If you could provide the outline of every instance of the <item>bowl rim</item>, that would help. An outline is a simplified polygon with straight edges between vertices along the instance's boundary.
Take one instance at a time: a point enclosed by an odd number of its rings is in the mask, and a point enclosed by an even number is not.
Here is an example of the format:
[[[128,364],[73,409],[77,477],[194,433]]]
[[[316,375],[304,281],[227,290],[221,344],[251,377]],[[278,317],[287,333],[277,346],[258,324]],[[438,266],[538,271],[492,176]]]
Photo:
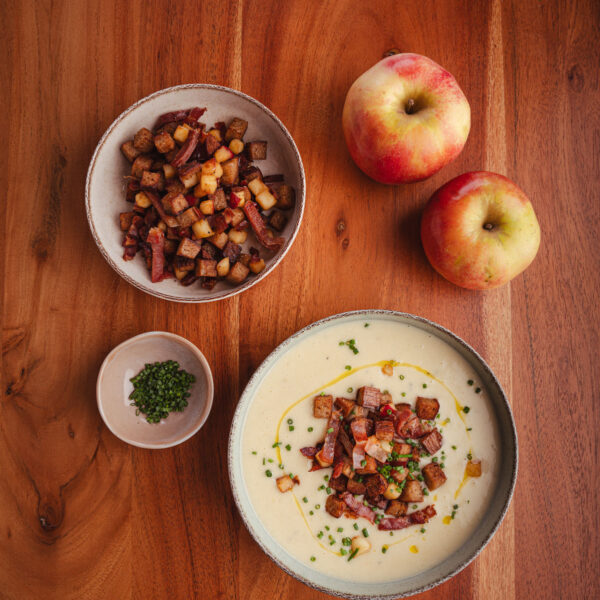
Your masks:
[[[212,409],[214,394],[214,383],[211,368],[206,358],[197,346],[182,336],[170,332],[154,330],[136,335],[125,340],[113,348],[105,357],[99,370],[96,382],[96,398],[98,410],[105,425],[116,437],[130,445],[146,449],[164,449],[178,445],[194,436],[202,427],[208,418]],[[102,395],[101,386],[105,371],[110,360],[121,350],[139,340],[157,336],[170,338],[190,350],[199,362],[206,377],[207,385],[205,405],[194,428],[185,435],[172,442],[152,443],[146,443],[122,436],[115,431],[105,413],[101,400]]]
[[[459,336],[438,323],[417,315],[400,311],[381,309],[363,309],[338,313],[315,321],[302,328],[278,344],[261,363],[250,378],[240,397],[232,420],[228,442],[228,472],[233,498],[247,530],[266,555],[285,572],[310,587],[337,597],[358,600],[391,600],[407,597],[430,590],[454,577],[476,559],[498,530],[507,512],[515,490],[518,468],[518,437],[513,412],[505,392],[489,365],[477,351]],[[365,317],[385,316],[404,319],[428,326],[447,336],[475,358],[498,392],[499,400],[507,415],[514,449],[513,455],[507,458],[512,463],[508,488],[501,509],[492,526],[483,539],[482,543],[471,552],[466,559],[448,573],[428,583],[404,592],[385,594],[356,594],[337,590],[311,581],[295,572],[281,561],[278,556],[270,551],[259,537],[257,532],[251,524],[241,501],[240,492],[243,482],[235,479],[233,472],[235,438],[243,433],[241,419],[253,388],[258,385],[271,367],[271,363],[282,350],[293,345],[296,340],[311,330],[341,319],[358,316]]]
[[[201,303],[214,302],[230,298],[247,290],[264,279],[278,266],[292,246],[300,229],[304,215],[306,194],[306,180],[303,162],[295,141],[281,120],[266,106],[254,98],[240,91],[224,86],[205,83],[187,83],[173,86],[156,91],[140,99],[120,113],[110,125],[100,139],[92,155],[86,176],[84,196],[87,220],[93,238],[103,257],[117,274],[134,287],[148,294],[165,300],[182,303]],[[271,264],[267,266],[263,272],[253,277],[242,284],[231,288],[226,294],[215,297],[209,295],[199,298],[174,295],[156,290],[125,273],[107,252],[97,231],[92,216],[90,198],[90,187],[98,157],[110,135],[117,125],[128,115],[150,100],[165,94],[189,89],[204,90],[214,90],[234,95],[244,99],[255,105],[269,116],[279,128],[291,147],[298,167],[300,178],[300,189],[296,191],[296,205],[295,210],[299,211],[297,222],[286,242]]]

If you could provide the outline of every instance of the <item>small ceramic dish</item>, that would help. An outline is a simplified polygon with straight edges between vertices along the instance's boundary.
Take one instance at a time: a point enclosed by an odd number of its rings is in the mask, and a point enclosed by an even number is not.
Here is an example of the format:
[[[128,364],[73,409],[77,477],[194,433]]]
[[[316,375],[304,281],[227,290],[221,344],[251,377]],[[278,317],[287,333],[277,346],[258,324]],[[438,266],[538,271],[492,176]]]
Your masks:
[[[393,311],[375,310],[363,310],[335,315],[309,325],[280,344],[260,365],[248,383],[237,406],[230,431],[228,462],[230,480],[234,498],[243,520],[250,533],[266,554],[281,568],[307,585],[327,593],[344,598],[385,600],[409,596],[426,591],[454,576],[468,565],[483,549],[497,530],[508,508],[516,484],[518,454],[516,430],[510,406],[500,384],[489,367],[477,352],[456,335],[437,324],[417,316]],[[487,438],[487,432],[477,430],[469,435],[480,444],[479,450],[492,449],[496,458],[491,463],[491,479],[487,479],[486,502],[479,505],[476,515],[461,539],[447,554],[431,559],[423,570],[419,571],[418,566],[406,576],[389,577],[374,581],[358,578],[350,581],[352,569],[359,569],[361,563],[357,561],[351,570],[341,568],[348,563],[327,563],[332,552],[327,545],[321,546],[311,527],[320,528],[328,521],[313,521],[304,514],[302,501],[312,509],[316,493],[328,494],[332,491],[315,492],[316,487],[302,488],[303,483],[314,484],[309,478],[307,463],[294,462],[292,453],[282,453],[286,458],[286,466],[300,475],[298,497],[305,493],[313,495],[285,504],[271,480],[264,477],[264,468],[250,456],[258,453],[248,451],[249,446],[244,442],[247,423],[251,423],[255,435],[250,445],[259,451],[259,456],[270,457],[271,431],[279,439],[279,428],[285,415],[292,416],[292,407],[301,407],[303,402],[309,402],[305,411],[306,419],[312,419],[312,397],[352,373],[354,366],[358,370],[380,365],[369,353],[368,347],[381,348],[385,359],[395,358],[392,353],[397,350],[402,357],[403,339],[398,333],[389,333],[396,325],[407,326],[418,335],[421,359],[437,373],[449,368],[456,376],[451,385],[460,386],[459,396],[469,398],[469,420],[484,414],[481,407],[485,406],[485,420],[491,422],[494,435]],[[353,362],[343,370],[344,361],[352,362],[346,347],[336,350],[342,331],[354,336],[362,350],[359,359],[371,363],[361,367]],[[283,433],[281,439],[294,442],[288,451],[306,444],[306,425],[313,421],[303,420],[302,412],[296,412],[294,422],[296,433]],[[411,556],[425,558],[426,551],[421,556],[417,547],[412,545],[409,556],[387,554],[387,560],[402,560],[407,564]],[[453,368],[448,362],[450,354],[441,359],[440,354],[434,355],[438,347],[449,347],[449,351],[457,357]],[[451,530],[442,529],[450,522],[444,520],[428,525],[428,531],[437,526],[437,535],[447,536]],[[315,364],[315,356],[320,360],[331,359],[345,375],[337,376],[339,371],[332,372],[329,364],[322,369],[323,362]],[[256,481],[271,483],[273,497],[268,496],[270,489],[264,487],[264,495]],[[287,525],[282,531],[293,532],[293,536],[283,537],[278,527],[283,521]],[[429,370],[420,370],[432,379],[430,389],[435,389],[433,379],[441,383]],[[424,537],[417,542],[424,549],[433,548]],[[450,489],[449,499],[454,502],[465,480],[455,493]],[[384,372],[383,381],[392,387],[414,384],[387,382]],[[419,395],[419,383],[408,389],[412,394]],[[329,378],[323,378],[323,370],[331,373],[331,382],[321,387]],[[250,474],[257,464],[260,475],[258,480]],[[286,375],[286,366],[294,365],[295,374]],[[442,425],[451,430],[450,421],[449,417]],[[319,339],[317,346],[310,345],[311,338]],[[409,361],[401,364],[406,369],[413,366]],[[334,387],[330,393],[345,395]],[[480,387],[473,387],[473,381],[467,377],[472,377]],[[325,570],[316,567],[321,564],[328,564]],[[339,525],[344,526],[348,522],[341,518]],[[303,362],[302,352],[310,352]],[[302,550],[301,555],[295,554],[295,547]],[[251,411],[255,403],[259,408],[257,412]],[[283,540],[288,540],[294,547],[288,547]],[[458,409],[463,409],[453,394]],[[376,557],[371,566],[380,564]],[[347,383],[339,382],[344,391]],[[287,394],[280,393],[282,387],[286,388]],[[467,423],[460,417],[455,422]],[[356,380],[355,386],[366,384]],[[410,380],[409,373],[401,379]],[[252,478],[252,490],[247,484]],[[367,342],[367,335],[375,336]],[[310,375],[318,370],[321,375]],[[314,510],[320,509],[321,505],[316,504]],[[309,530],[308,536],[304,531],[306,526]],[[258,440],[266,440],[262,446]],[[264,500],[268,508],[260,504]],[[308,445],[316,443],[313,438]],[[320,476],[316,479],[322,483]]]
[[[171,301],[197,303],[223,299],[245,291],[266,277],[280,262],[293,244],[302,220],[305,202],[305,178],[303,164],[295,142],[281,121],[267,108],[252,97],[230,88],[206,84],[187,84],[160,90],[138,101],[118,116],[102,137],[91,160],[86,180],[85,199],[88,222],[95,241],[101,253],[113,269],[129,283],[151,295]],[[229,122],[235,116],[248,120],[248,129],[243,139],[248,140],[266,140],[268,144],[268,158],[257,163],[264,174],[283,174],[286,182],[296,189],[296,201],[294,209],[288,212],[289,220],[281,234],[286,240],[284,246],[275,254],[261,249],[261,256],[265,259],[266,267],[259,275],[253,275],[240,285],[233,286],[221,280],[212,290],[203,289],[198,283],[185,288],[174,279],[167,279],[159,283],[151,283],[149,272],[141,255],[130,261],[123,260],[123,234],[119,226],[119,213],[130,210],[131,205],[125,201],[125,175],[129,174],[130,166],[120,151],[121,143],[131,139],[141,127],[152,127],[159,115],[195,106],[207,108],[201,120],[210,126],[219,121]],[[245,245],[251,246],[252,235]]]
[[[174,446],[190,438],[202,427],[211,410],[214,390],[212,374],[207,360],[196,346],[184,338],[171,333],[158,331],[144,333],[126,340],[111,351],[104,360],[98,375],[96,388],[98,409],[103,420],[112,433],[129,444],[143,448],[158,449]],[[182,369],[194,375],[196,380],[192,387],[187,407],[181,412],[171,412],[167,418],[156,424],[148,423],[143,414],[136,415],[136,408],[130,404],[129,395],[134,390],[130,379],[139,373],[147,363],[162,362],[168,360],[176,360]]]

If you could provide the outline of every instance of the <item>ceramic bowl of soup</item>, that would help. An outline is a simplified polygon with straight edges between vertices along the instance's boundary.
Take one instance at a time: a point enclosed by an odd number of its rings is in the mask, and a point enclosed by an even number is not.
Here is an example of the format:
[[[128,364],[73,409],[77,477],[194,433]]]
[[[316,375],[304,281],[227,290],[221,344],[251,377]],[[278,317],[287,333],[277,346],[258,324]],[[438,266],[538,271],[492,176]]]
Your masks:
[[[265,360],[251,378],[242,395],[231,426],[228,461],[232,492],[246,527],[265,553],[290,575],[323,592],[349,598],[394,598],[412,595],[434,587],[461,571],[479,554],[497,530],[510,503],[516,480],[518,459],[516,430],[510,406],[502,387],[482,357],[464,341],[441,326],[417,316],[392,311],[370,310],[339,314],[311,324],[283,342]],[[393,494],[367,496],[359,492],[382,475],[395,486],[396,473],[407,480]],[[345,431],[343,444],[336,440],[334,465],[320,463],[325,448],[339,429]],[[353,426],[352,406],[369,425],[368,442],[359,442],[360,429]],[[347,457],[366,443],[388,449],[383,457],[368,449],[363,461]],[[380,441],[385,428],[376,422],[391,419],[394,429],[392,441]],[[396,420],[400,414],[424,430],[411,434]],[[382,406],[368,407],[366,390],[377,390]],[[432,447],[425,436],[435,430],[438,444]],[[424,405],[436,410],[425,418]],[[334,466],[344,460],[343,471]],[[384,461],[371,460],[370,453]]]

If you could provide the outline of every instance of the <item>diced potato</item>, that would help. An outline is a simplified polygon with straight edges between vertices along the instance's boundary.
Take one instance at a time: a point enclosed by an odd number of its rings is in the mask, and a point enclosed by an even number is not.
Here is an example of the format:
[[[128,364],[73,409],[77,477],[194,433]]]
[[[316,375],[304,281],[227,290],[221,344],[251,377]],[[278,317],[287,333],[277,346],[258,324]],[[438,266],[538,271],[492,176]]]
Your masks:
[[[167,229],[167,226],[165,222],[161,220],[157,225],[158,228],[165,233],[166,233]]]
[[[221,146],[216,150],[214,154],[214,158],[219,162],[223,162],[233,158],[234,154],[229,148],[225,146]]]
[[[225,247],[229,240],[227,233],[221,232],[210,237],[208,240],[210,242],[219,249],[223,249]]]
[[[252,193],[256,196],[264,191],[268,191],[268,189],[261,179],[257,178],[252,180],[248,183],[248,187]]]
[[[215,234],[214,233],[206,219],[201,219],[192,224],[192,230],[197,239],[207,238]]]
[[[242,140],[235,138],[237,139],[232,139],[229,145],[229,149],[235,154],[239,154],[243,151],[244,147],[244,144]]]
[[[228,257],[226,257],[217,263],[217,268],[216,266],[218,276],[221,277],[225,277],[228,275],[230,268],[230,261]]]
[[[242,244],[246,241],[247,237],[247,231],[240,231],[233,229],[231,229],[228,234],[229,240],[233,242],[233,243]]]
[[[466,474],[471,477],[480,477],[482,472],[481,460],[473,459],[467,462],[466,470]]]
[[[352,552],[356,551],[355,556],[360,556],[358,555],[364,554],[370,551],[371,545],[369,541],[365,537],[361,536],[353,536],[351,544],[351,550]]]
[[[214,137],[217,141],[221,142],[223,138],[222,139],[221,131],[218,129],[214,128],[208,131],[208,135],[210,135]]]
[[[217,179],[219,179],[223,174],[223,168],[221,164],[217,162],[217,166],[214,174]]]
[[[135,205],[141,208],[146,208],[151,207],[152,203],[149,197],[143,192],[140,192],[136,194],[135,199]]]
[[[384,493],[384,497],[389,500],[394,500],[400,497],[401,492],[398,487],[396,483],[390,483]]]
[[[201,202],[200,201],[199,207],[201,212],[206,215],[210,215],[214,214],[214,202],[212,199],[208,199]]]
[[[293,488],[294,484],[292,478],[288,475],[284,475],[276,479],[276,483],[279,490],[282,493],[289,491]]]
[[[173,134],[173,138],[182,145],[187,139],[189,134],[190,128],[184,125],[179,125]]]
[[[239,157],[235,157],[222,163],[222,170],[223,172],[221,180],[221,184],[227,186],[232,186],[238,184],[239,174]]]
[[[262,258],[256,261],[251,261],[248,266],[249,266],[250,271],[251,271],[255,274],[257,274],[263,271],[266,265],[265,266],[265,262]]]
[[[265,210],[269,210],[275,205],[277,201],[275,197],[266,189],[260,193],[256,196],[256,200],[261,207]]]
[[[165,178],[168,179],[172,179],[177,174],[176,170],[173,166],[166,162],[163,166],[163,170]]]
[[[243,211],[239,208],[237,208],[232,210],[231,227],[235,227],[245,219],[245,215]]]

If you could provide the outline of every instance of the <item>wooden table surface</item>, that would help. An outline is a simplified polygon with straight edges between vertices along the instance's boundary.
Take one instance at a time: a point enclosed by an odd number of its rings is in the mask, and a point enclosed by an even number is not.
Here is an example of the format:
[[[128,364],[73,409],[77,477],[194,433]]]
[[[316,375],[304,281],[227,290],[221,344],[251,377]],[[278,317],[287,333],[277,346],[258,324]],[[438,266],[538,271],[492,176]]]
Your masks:
[[[239,396],[251,373],[274,347],[298,329],[319,318],[354,308],[388,308],[419,314],[450,328],[480,351],[498,375],[512,401],[520,442],[520,473],[511,509],[494,539],[472,566],[421,599],[599,598],[598,488],[599,212],[600,181],[599,4],[593,0],[555,2],[531,0],[381,2],[261,1],[2,2],[2,187],[4,191],[2,307],[3,359],[0,416],[0,598],[5,599],[325,599],[278,569],[261,551],[241,522],[230,492],[225,457],[229,425]],[[116,116],[136,100],[163,87],[190,82],[218,83],[244,91],[270,107],[290,129],[304,160],[308,191],[305,218],[295,245],[274,273],[243,295],[209,305],[178,305],[147,296],[121,280],[100,256],[87,227],[83,198],[86,169],[97,141]],[[426,182],[393,188],[373,183],[353,165],[343,141],[340,110],[351,82],[392,47],[428,55],[454,74],[472,104],[472,130],[460,158]],[[485,293],[466,291],[443,280],[428,264],[419,242],[418,225],[423,204],[437,187],[463,171],[494,169],[514,179],[531,197],[542,228],[542,245],[533,266],[506,287]],[[213,366],[216,390],[213,412],[201,432],[179,447],[161,451],[138,450],[121,442],[104,427],[95,405],[95,377],[107,351],[130,336],[150,330],[169,330],[196,342]]]

